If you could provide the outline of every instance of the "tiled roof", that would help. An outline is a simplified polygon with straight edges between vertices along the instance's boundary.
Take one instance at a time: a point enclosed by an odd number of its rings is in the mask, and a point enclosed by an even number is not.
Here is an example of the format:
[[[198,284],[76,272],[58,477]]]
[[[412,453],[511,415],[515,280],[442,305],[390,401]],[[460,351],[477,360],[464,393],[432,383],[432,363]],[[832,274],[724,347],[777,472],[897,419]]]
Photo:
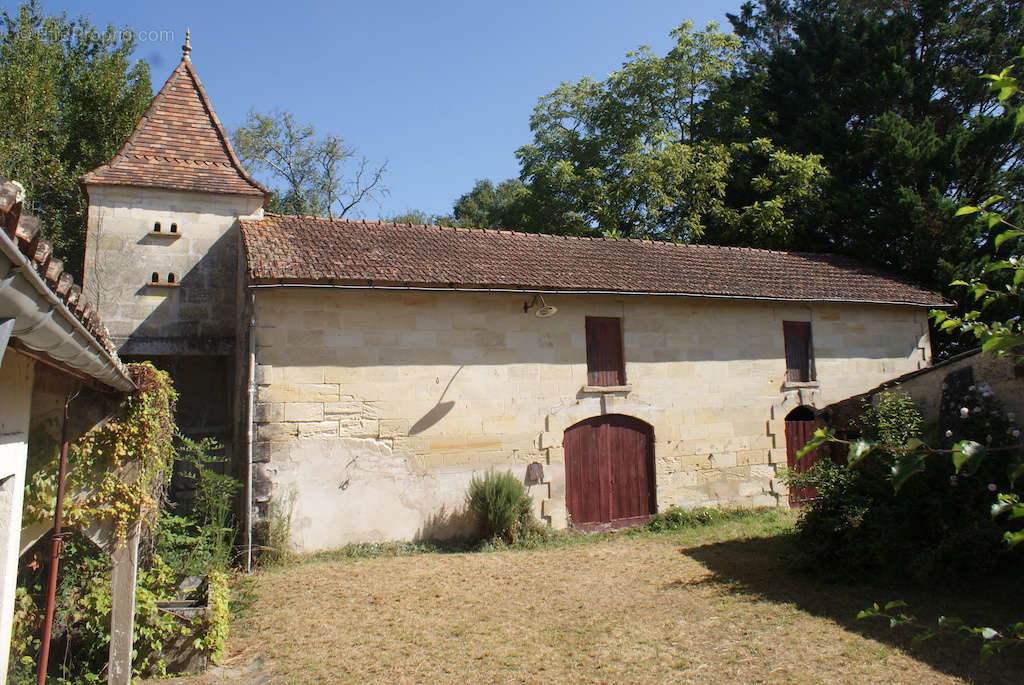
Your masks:
[[[164,188],[189,191],[270,196],[270,191],[252,178],[241,165],[211,105],[199,78],[186,53],[137,125],[127,142],[110,162],[84,175],[81,180],[85,184],[126,185]]]
[[[249,277],[256,283],[319,283],[438,286],[460,288],[495,288],[671,294],[781,300],[875,302],[945,307],[948,303],[939,296],[851,259],[832,255],[646,241],[569,237],[488,230],[344,220],[267,214],[263,220],[240,220],[247,257]]]
[[[122,374],[127,374],[117,355],[115,347],[97,312],[87,300],[71,275],[63,270],[63,261],[54,256],[52,243],[42,238],[39,219],[22,212],[22,186],[0,176],[0,227],[17,247],[56,297],[65,304],[68,310],[85,328],[107,353]]]

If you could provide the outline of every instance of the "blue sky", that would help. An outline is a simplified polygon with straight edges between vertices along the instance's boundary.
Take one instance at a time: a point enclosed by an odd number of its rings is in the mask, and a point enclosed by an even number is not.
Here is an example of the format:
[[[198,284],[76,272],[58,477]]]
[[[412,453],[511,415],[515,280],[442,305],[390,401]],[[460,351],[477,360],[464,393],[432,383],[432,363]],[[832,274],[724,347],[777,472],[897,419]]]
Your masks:
[[[364,218],[393,215],[413,207],[432,213],[450,213],[453,202],[479,178],[503,179],[519,174],[513,151],[531,139],[527,121],[538,98],[564,82],[588,76],[600,79],[619,67],[627,52],[645,43],[661,55],[670,48],[669,30],[688,18],[700,27],[713,20],[728,30],[725,13],[736,11],[742,0],[669,1],[665,0],[520,0],[516,2],[309,2],[305,0],[268,4],[216,0],[163,2],[98,0],[86,2],[42,0],[46,11],[88,15],[94,24],[132,27],[142,39],[136,54],[150,63],[154,89],[158,89],[179,59],[186,26],[192,29],[193,61],[222,122],[231,130],[243,122],[248,111],[284,108],[323,131],[339,134],[373,161],[389,161],[386,183],[391,195],[362,209]]]

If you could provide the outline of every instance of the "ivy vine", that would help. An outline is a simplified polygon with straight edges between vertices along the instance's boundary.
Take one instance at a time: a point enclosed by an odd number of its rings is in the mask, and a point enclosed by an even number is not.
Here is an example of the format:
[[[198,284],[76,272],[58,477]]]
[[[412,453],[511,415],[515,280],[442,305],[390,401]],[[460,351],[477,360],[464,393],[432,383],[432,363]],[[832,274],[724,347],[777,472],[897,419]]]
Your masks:
[[[138,390],[125,396],[114,418],[88,432],[76,441],[69,450],[69,471],[66,484],[65,517],[69,526],[79,525],[86,521],[105,520],[112,523],[117,542],[123,543],[130,528],[138,521],[151,528],[159,512],[162,493],[176,454],[173,439],[175,434],[174,413],[177,396],[169,375],[146,362],[126,365]],[[57,487],[57,456],[51,462],[34,473],[26,484],[24,518],[26,522],[47,520],[53,516]]]

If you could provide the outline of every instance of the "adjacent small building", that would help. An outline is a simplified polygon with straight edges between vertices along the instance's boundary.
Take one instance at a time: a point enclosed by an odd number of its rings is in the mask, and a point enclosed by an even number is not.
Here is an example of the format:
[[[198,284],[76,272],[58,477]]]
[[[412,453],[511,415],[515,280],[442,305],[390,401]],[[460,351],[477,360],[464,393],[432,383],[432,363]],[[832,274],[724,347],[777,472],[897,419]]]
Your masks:
[[[642,241],[582,238],[264,214],[267,192],[241,166],[186,53],[129,140],[112,162],[82,178],[90,203],[85,282],[88,299],[103,316],[122,355],[152,357],[175,375],[188,432],[221,438],[247,487],[244,510],[249,530],[259,530],[269,517],[290,515],[293,546],[306,552],[356,541],[442,537],[465,533],[464,490],[473,474],[508,468],[527,482],[539,516],[553,526],[604,527],[636,522],[670,505],[785,505],[788,494],[775,475],[798,447],[797,438],[821,407],[931,363],[927,311],[948,304],[938,296],[857,262],[836,256]]]
[[[30,443],[49,433],[54,438],[43,443],[58,445],[66,405],[74,396],[80,399],[71,412],[68,435],[74,439],[104,418],[104,409],[135,387],[118,357],[95,310],[84,299],[79,288],[53,254],[52,245],[41,237],[38,220],[22,212],[23,189],[19,184],[0,177],[0,675],[1,681],[7,674],[19,555],[51,527],[48,523],[25,536],[22,524],[23,495],[30,456],[48,460],[55,454]],[[35,447],[41,454],[31,455],[30,448]]]

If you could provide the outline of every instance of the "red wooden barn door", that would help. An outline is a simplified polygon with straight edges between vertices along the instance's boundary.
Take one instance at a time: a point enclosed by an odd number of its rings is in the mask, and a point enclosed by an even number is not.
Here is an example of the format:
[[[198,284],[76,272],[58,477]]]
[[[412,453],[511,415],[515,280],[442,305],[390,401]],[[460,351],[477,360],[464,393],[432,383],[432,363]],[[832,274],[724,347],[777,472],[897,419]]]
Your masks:
[[[787,454],[787,465],[790,470],[798,472],[804,472],[823,457],[820,449],[816,449],[797,460],[797,452],[810,441],[817,426],[813,410],[806,407],[798,407],[789,413],[785,420],[785,431]],[[795,488],[791,487],[789,491],[789,501],[791,507],[797,507],[803,502],[817,497],[817,491],[813,488]]]
[[[584,420],[566,430],[563,442],[565,453],[567,508],[573,525],[585,529],[623,526],[645,521],[655,509],[655,493],[653,451],[653,430],[649,425],[637,419],[621,415],[608,415]]]

